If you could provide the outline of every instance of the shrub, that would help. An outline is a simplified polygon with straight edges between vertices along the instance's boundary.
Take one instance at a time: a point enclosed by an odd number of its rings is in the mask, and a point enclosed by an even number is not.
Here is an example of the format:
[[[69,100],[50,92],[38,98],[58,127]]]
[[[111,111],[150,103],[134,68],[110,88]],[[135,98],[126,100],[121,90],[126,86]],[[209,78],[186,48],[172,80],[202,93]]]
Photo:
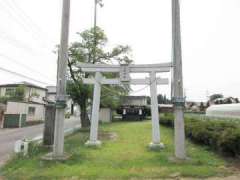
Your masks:
[[[169,127],[173,127],[174,125],[174,120],[173,122],[174,117],[172,113],[164,113],[163,116],[160,117],[160,123],[164,125]]]
[[[202,120],[195,118],[187,118],[186,116],[185,121],[185,127],[186,137],[197,143],[203,144],[208,146],[212,149],[220,152],[226,155],[235,156],[239,156],[240,154],[240,125],[232,121],[219,121],[213,120],[215,121],[207,120]],[[172,114],[164,114],[160,119],[160,123],[165,126],[172,127],[174,127],[174,118]]]

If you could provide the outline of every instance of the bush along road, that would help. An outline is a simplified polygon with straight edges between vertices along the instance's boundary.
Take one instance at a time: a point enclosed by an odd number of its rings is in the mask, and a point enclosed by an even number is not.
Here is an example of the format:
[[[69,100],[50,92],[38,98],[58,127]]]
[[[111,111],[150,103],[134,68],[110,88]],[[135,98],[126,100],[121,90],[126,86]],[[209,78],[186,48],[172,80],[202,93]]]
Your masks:
[[[219,120],[221,121],[213,120],[201,120],[196,117],[185,117],[185,127],[186,137],[196,143],[203,144],[208,146],[215,151],[219,152],[225,156],[238,157],[240,156],[240,124],[236,122],[227,120]],[[174,118],[173,114],[167,113],[161,116],[160,120],[160,124],[170,127],[174,128]]]

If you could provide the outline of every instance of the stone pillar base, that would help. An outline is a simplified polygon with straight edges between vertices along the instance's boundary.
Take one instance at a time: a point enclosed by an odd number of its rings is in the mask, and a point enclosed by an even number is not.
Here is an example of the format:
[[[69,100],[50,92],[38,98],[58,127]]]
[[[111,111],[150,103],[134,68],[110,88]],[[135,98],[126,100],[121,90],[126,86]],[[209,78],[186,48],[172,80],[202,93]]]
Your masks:
[[[100,147],[102,143],[101,142],[101,141],[96,140],[98,141],[90,141],[90,140],[86,142],[85,145],[85,146],[90,147]]]
[[[191,163],[192,162],[191,158],[187,157],[181,159],[176,157],[170,157],[168,158],[169,162],[175,163],[178,164],[176,163],[182,164],[183,162],[187,162]]]
[[[160,150],[164,148],[165,147],[163,143],[158,143],[158,144],[151,142],[149,145],[149,149],[152,150]]]
[[[49,161],[65,161],[67,160],[72,156],[70,155],[66,153],[65,153],[61,156],[55,156],[52,152],[50,153],[49,153],[41,157],[42,160]]]

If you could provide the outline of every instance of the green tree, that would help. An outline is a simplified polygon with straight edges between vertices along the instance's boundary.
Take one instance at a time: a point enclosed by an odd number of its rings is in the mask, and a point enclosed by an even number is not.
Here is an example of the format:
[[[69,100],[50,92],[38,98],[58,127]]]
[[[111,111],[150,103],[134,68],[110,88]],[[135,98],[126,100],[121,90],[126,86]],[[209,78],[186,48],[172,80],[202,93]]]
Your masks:
[[[6,96],[1,96],[0,99],[0,103],[2,103],[6,104],[8,100],[9,101],[24,101],[25,99],[25,93],[26,87],[24,85],[20,85],[13,90],[15,91],[13,91]]]
[[[163,96],[162,94],[158,94],[157,98],[158,100],[158,104],[169,104],[172,102],[166,97],[165,93]]]
[[[82,78],[88,78],[94,75],[90,73],[83,73],[79,67],[77,67],[77,63],[90,63],[94,64],[97,63],[110,64],[114,63],[123,64],[128,64],[132,62],[129,57],[130,47],[126,46],[119,45],[108,51],[106,45],[108,40],[104,32],[101,28],[97,27],[77,33],[81,39],[77,42],[72,43],[69,49],[69,57],[68,61],[69,75],[69,79],[67,83],[67,91],[68,93],[74,101],[76,103],[80,106],[81,114],[81,121],[82,127],[88,127],[90,123],[87,113],[87,108],[89,104],[89,99],[92,99],[92,92],[93,86],[84,84],[83,85]],[[119,96],[125,94],[129,91],[129,88],[124,87],[120,86],[113,86],[109,85],[102,89],[102,97],[101,106],[116,106],[118,102]],[[117,74],[107,73],[109,74],[103,74],[108,77],[117,77]]]
[[[221,94],[214,94],[210,96],[210,101],[214,101],[216,99],[225,97]]]
[[[20,85],[16,88],[15,93],[15,94],[13,98],[17,101],[24,101],[25,95],[25,91],[26,87],[24,85]]]

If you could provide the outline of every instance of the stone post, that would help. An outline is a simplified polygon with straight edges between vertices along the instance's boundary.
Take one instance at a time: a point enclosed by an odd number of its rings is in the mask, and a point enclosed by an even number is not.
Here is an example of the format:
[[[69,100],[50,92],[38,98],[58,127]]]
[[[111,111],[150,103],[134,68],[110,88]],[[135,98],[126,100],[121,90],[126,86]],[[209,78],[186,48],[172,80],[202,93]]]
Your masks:
[[[47,104],[45,107],[45,119],[44,126],[43,141],[43,145],[48,146],[52,146],[54,142],[54,135],[55,119],[55,113],[56,111],[55,104]]]

